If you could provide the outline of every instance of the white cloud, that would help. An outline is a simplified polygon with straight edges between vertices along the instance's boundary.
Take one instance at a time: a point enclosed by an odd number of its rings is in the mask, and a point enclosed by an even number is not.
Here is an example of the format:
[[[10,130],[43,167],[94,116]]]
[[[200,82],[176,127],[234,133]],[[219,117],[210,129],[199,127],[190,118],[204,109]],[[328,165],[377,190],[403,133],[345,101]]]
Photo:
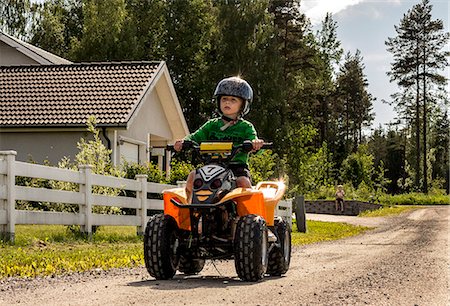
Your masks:
[[[332,0],[305,0],[301,2],[301,9],[306,15],[306,16],[310,18],[312,24],[315,25],[319,24],[324,18],[327,12],[334,14],[344,10],[349,7],[357,4],[363,2],[363,0],[338,0],[340,1]]]
[[[359,4],[363,2],[368,3],[376,3],[385,2],[383,3],[399,6],[405,0],[302,0],[300,10],[306,14],[306,16],[310,18],[312,25],[319,25],[323,20],[326,14],[326,13],[330,12],[334,15],[345,10],[350,7]],[[367,13],[371,19],[379,19],[382,14],[377,10],[372,9]]]

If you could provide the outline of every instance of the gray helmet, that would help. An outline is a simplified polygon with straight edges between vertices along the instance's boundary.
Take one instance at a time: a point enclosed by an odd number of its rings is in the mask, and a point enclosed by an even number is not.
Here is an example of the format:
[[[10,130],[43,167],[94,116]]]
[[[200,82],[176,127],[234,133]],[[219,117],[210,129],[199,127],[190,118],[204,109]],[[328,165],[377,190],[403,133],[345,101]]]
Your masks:
[[[241,113],[241,117],[245,115],[249,112],[250,108],[250,104],[253,99],[253,91],[250,85],[244,80],[238,77],[231,77],[223,79],[219,82],[216,88],[214,93],[214,97],[218,105],[218,110],[221,114],[220,107],[220,96],[234,96],[242,98],[244,101],[244,105]]]

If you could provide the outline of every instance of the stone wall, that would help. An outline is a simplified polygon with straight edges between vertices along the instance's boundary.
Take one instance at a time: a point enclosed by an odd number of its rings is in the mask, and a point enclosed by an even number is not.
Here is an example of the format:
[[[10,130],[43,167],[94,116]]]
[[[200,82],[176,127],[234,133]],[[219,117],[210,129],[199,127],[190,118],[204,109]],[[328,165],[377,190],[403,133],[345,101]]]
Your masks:
[[[305,200],[305,209],[306,213],[332,214],[335,215],[344,215],[355,216],[364,211],[369,210],[374,210],[378,209],[382,207],[382,205],[365,202],[350,200],[344,200],[344,211],[336,211],[335,204],[335,200]]]

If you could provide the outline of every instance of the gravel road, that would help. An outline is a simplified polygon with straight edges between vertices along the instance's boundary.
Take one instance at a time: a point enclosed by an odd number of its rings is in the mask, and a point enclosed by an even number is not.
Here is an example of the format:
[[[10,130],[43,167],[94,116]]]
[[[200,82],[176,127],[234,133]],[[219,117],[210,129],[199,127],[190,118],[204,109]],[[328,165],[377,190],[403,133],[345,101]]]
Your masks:
[[[12,279],[0,281],[0,305],[200,305],[377,305],[450,305],[450,248],[449,239],[450,207],[429,207],[404,213],[395,217],[371,219],[367,218],[345,217],[348,223],[378,226],[373,230],[359,236],[332,242],[320,243],[293,249],[290,271],[284,277],[268,277],[257,283],[244,283],[236,277],[233,261],[209,263],[199,275],[188,277],[179,274],[171,281],[156,281],[148,275],[144,268],[92,272],[61,277],[31,280],[16,280]],[[330,221],[342,221],[337,217],[310,215],[310,219],[326,219]]]

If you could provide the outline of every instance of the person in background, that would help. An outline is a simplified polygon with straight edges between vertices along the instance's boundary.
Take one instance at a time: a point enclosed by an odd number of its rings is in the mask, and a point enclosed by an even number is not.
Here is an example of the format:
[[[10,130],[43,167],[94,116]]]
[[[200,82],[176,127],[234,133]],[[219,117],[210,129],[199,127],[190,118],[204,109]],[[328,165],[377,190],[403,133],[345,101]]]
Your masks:
[[[335,196],[336,200],[335,201],[335,205],[336,211],[339,211],[339,209],[342,213],[344,210],[344,199],[345,193],[343,187],[343,185],[338,185],[336,191]]]

